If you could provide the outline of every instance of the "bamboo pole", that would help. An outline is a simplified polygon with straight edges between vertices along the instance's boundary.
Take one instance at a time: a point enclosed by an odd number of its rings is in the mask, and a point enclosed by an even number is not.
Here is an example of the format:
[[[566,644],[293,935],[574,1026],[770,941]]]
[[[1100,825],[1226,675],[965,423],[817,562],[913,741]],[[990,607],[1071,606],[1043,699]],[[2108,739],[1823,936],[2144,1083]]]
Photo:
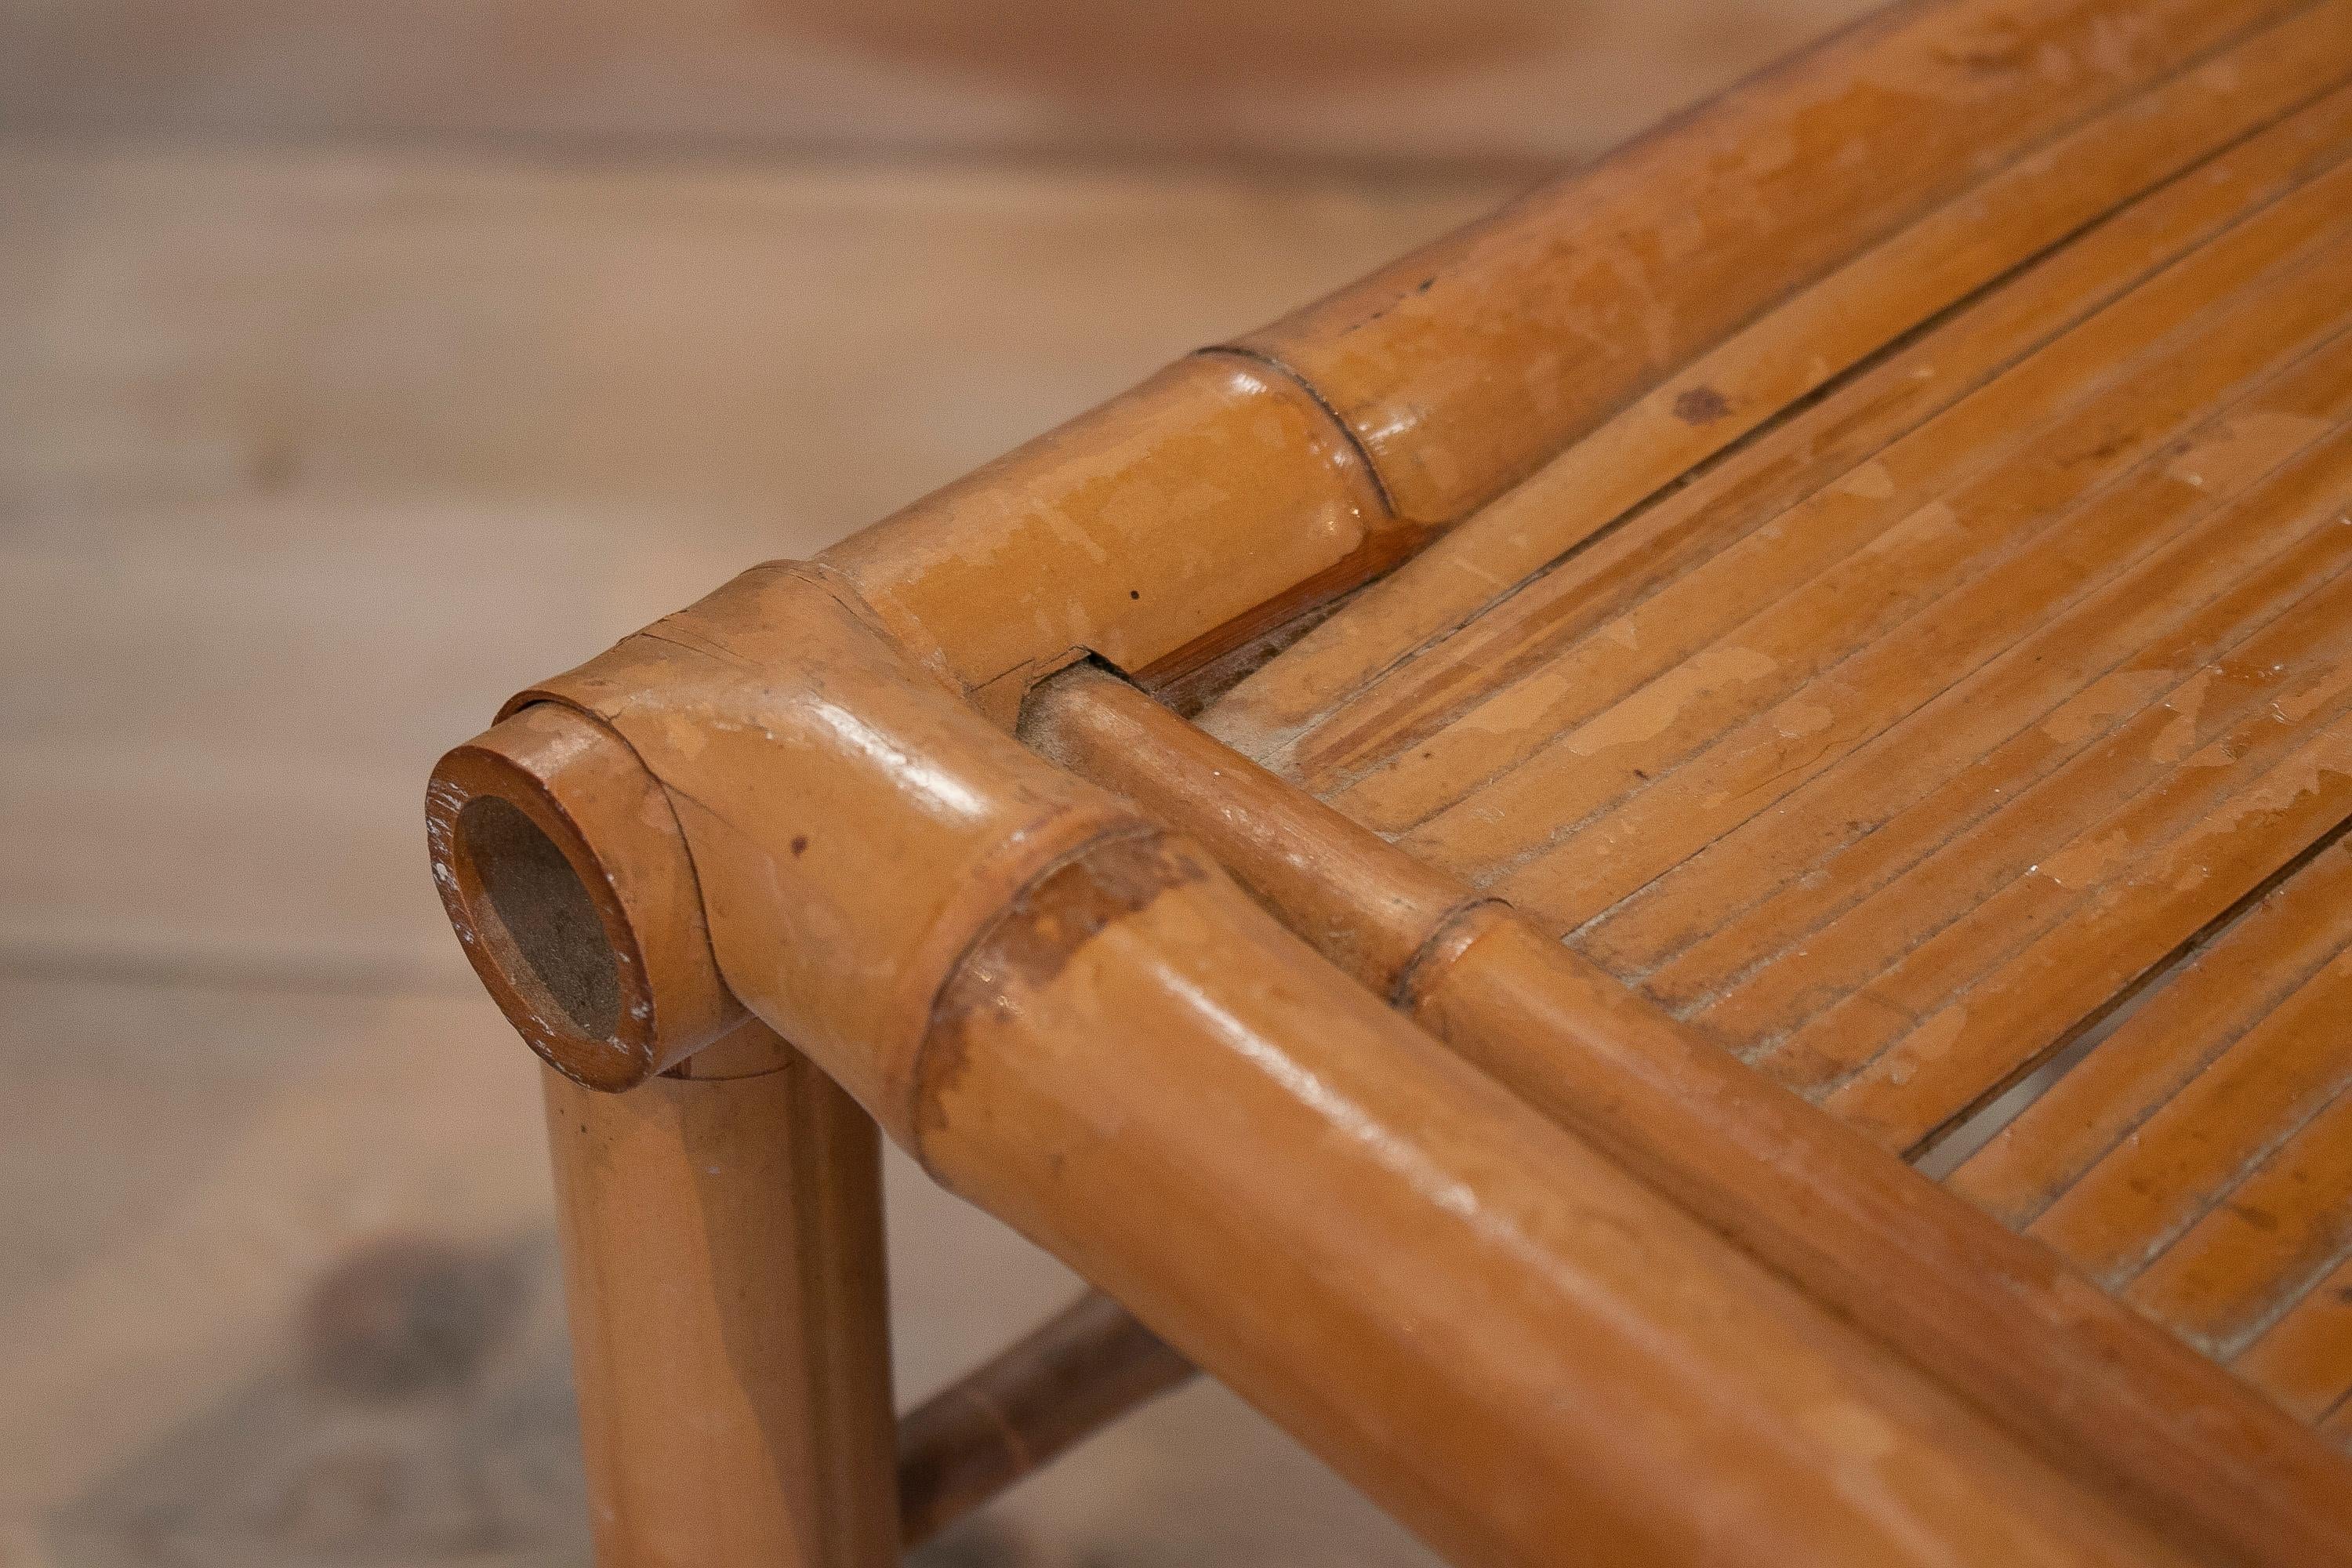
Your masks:
[[[1101,1291],[1088,1291],[1063,1311],[906,1415],[898,1429],[901,1542],[909,1548],[928,1541],[1012,1485],[1047,1465],[1096,1430],[1192,1377],[1192,1364]]]
[[[869,1120],[814,1067],[778,1047],[779,1063],[742,1077],[658,1078],[626,1094],[599,1093],[547,1071],[546,1098],[593,1539],[599,1568],[708,1568],[711,1564],[765,1563],[785,1568],[884,1568],[898,1560],[877,1135]]]

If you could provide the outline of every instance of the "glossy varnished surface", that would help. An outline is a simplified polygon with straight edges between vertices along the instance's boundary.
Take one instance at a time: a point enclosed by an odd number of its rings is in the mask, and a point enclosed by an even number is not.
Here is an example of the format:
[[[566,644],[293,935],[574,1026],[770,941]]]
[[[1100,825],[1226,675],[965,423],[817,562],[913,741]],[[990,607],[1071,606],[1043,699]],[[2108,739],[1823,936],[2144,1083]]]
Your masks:
[[[2326,1430],[2352,1389],[2352,1047],[2345,1035],[2352,875],[2335,839],[2352,807],[2352,8],[2323,4],[2260,20],[2145,89],[1980,164],[1975,181],[1750,317],[1211,707],[1205,726],[1433,865],[1517,906],[1632,988],[1889,1150],[1916,1159],[2016,1116],[1953,1177],[1956,1185]]]

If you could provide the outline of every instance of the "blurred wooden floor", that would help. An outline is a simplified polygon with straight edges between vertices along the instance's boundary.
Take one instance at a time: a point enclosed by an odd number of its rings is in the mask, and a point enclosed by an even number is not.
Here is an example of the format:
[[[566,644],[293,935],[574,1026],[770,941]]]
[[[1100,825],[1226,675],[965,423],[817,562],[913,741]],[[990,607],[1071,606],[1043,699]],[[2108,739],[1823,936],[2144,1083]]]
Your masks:
[[[1007,115],[1015,85],[900,87],[899,139],[838,50],[757,51],[715,98],[612,77],[646,14],[600,4],[575,58],[510,94],[418,99],[438,50],[472,83],[460,16],[494,17],[511,57],[552,26],[547,6],[414,5],[406,20],[243,0],[175,5],[0,0],[0,1566],[572,1564],[586,1561],[531,1063],[466,974],[423,875],[419,790],[429,762],[522,680],[568,665],[761,558],[807,552],[1108,395],[1189,347],[1254,325],[1507,196],[1536,156],[1603,137],[1853,8],[1830,0],[1757,9],[1700,0],[1602,29],[1651,67],[1581,113],[1534,114],[1611,56],[1552,48],[1502,65],[1513,94],[1452,85],[1383,117],[1378,70],[1200,127],[1139,86],[1097,127],[1112,151],[1252,153],[1246,170],[1182,158],[1103,163],[1083,116]],[[1202,1385],[1120,1427],[924,1557],[931,1564],[1419,1564],[1422,1552],[1229,1395]],[[1064,1300],[1066,1274],[897,1162],[890,1174],[901,1397],[922,1394]],[[725,8],[662,59],[736,60]],[[898,147],[891,161],[809,157],[798,143]],[[1700,40],[1680,56],[1651,36],[1672,22]],[[907,157],[944,143],[1023,157]],[[782,107],[761,89],[825,78]]]

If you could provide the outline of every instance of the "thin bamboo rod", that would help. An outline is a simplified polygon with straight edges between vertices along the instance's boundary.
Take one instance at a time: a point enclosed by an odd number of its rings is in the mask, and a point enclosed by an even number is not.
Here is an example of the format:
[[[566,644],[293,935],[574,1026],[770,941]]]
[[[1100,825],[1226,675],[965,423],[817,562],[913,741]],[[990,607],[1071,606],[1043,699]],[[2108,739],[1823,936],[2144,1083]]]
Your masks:
[[[899,1520],[903,1545],[919,1545],[1119,1416],[1190,1380],[1194,1370],[1190,1363],[1101,1291],[1088,1291],[1060,1313],[903,1416],[898,1428]]]
[[[1530,925],[1248,761],[1108,671],[1080,666],[1041,686],[1027,707],[1022,734],[1043,752],[1197,838],[1292,928],[1538,1109],[1586,1136],[1840,1313],[1879,1335],[2057,1466],[2206,1551],[2279,1567],[2352,1557],[2352,1469],[2308,1432],[2213,1364],[2072,1272],[2046,1247],[2007,1230],[1831,1118],[1703,1041]]]

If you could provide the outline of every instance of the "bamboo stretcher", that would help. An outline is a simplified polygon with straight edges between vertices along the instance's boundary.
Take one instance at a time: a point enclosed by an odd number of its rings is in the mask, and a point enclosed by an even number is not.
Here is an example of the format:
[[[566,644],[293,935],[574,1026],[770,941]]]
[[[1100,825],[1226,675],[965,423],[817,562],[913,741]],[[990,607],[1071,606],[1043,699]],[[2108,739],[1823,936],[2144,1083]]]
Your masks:
[[[435,875],[478,973],[550,1070],[548,1098],[598,1552],[606,1563],[885,1563],[1123,1410],[1203,1368],[1265,1411],[1455,1563],[2352,1563],[2352,0],[1947,0],[1900,6],[1274,327],[1201,353],[810,562],[767,563],[510,704],[436,770],[427,803]],[[944,1184],[1063,1258],[1098,1292],[901,1422],[888,1407],[876,1128]]]

